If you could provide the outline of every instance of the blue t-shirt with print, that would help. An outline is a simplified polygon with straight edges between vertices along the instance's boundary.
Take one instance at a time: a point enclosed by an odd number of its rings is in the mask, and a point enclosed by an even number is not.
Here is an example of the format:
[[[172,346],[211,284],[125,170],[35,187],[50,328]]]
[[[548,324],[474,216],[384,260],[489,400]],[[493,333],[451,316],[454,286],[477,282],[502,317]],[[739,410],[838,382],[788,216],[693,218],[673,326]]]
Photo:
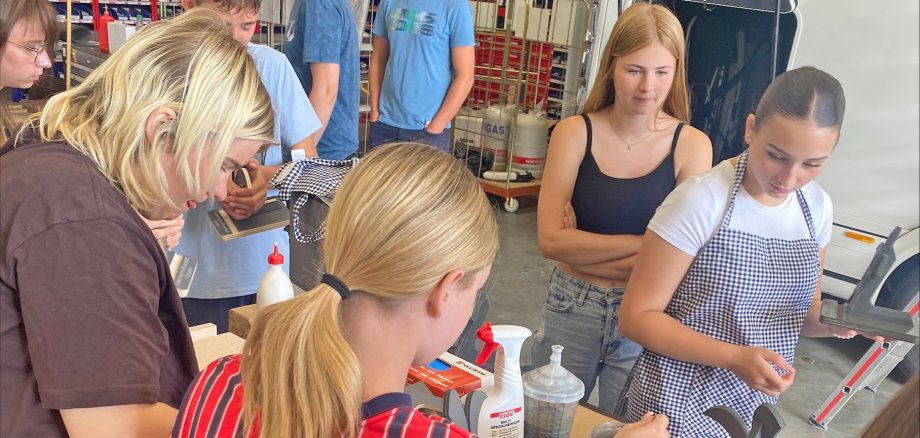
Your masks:
[[[185,214],[185,223],[177,253],[196,258],[198,266],[189,291],[188,298],[207,299],[216,299],[248,295],[256,293],[259,281],[267,268],[267,255],[272,252],[273,243],[278,243],[280,251],[286,255],[284,269],[287,273],[290,256],[288,234],[281,228],[270,230],[229,241],[224,241],[218,237],[206,214],[210,211],[222,208],[215,199],[210,199]],[[321,127],[320,122],[287,58],[281,53],[267,46],[250,43],[247,48],[255,63],[260,77],[270,96],[275,114],[275,136],[282,144],[272,144],[264,153],[263,163],[269,165],[282,164],[282,155],[290,155],[290,147],[311,135]],[[272,197],[277,193],[273,190],[267,194]]]
[[[389,53],[379,99],[380,122],[403,129],[421,130],[436,115],[446,96],[454,75],[451,59],[451,48],[475,45],[471,6],[466,0],[447,0],[441,1],[419,0],[382,0],[378,8],[373,31],[375,36],[385,38],[389,44]]]
[[[339,65],[339,75],[337,95],[331,115],[317,148],[320,157],[327,159],[345,159],[356,151],[358,142],[358,118],[360,97],[358,49],[357,33],[352,9],[346,0],[296,0],[292,7],[284,48],[287,56],[308,95],[312,90],[313,80],[310,63],[330,63]]]

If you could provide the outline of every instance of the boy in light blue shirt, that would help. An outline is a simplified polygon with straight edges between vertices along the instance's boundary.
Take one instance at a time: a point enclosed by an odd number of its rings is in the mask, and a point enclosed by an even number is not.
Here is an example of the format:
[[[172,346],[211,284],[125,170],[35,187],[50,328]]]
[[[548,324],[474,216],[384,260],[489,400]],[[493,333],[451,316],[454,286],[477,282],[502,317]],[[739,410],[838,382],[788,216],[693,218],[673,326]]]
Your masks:
[[[416,141],[429,144],[445,151],[450,149],[449,128],[450,122],[462,106],[473,84],[475,57],[475,44],[471,7],[466,0],[427,1],[423,0],[381,0],[374,23],[373,51],[369,67],[370,138],[368,143],[371,148],[393,141]]]
[[[252,160],[244,166],[251,173],[252,189],[236,187],[231,180],[227,199],[222,202],[211,199],[186,213],[182,239],[175,252],[198,259],[198,267],[187,298],[182,299],[189,326],[209,322],[216,323],[219,334],[228,330],[228,312],[232,308],[255,303],[255,294],[261,277],[267,268],[267,257],[276,242],[280,251],[286,255],[284,270],[288,273],[289,241],[287,233],[280,228],[228,241],[219,238],[207,216],[208,211],[222,208],[235,219],[246,218],[261,208],[267,197],[275,195],[274,190],[268,190],[267,182],[284,161],[283,155],[289,157],[291,149],[302,149],[306,156],[318,156],[311,134],[320,129],[320,122],[287,58],[281,53],[267,46],[251,44],[262,0],[182,0],[186,9],[202,4],[215,9],[228,23],[235,38],[244,44],[255,62],[259,75],[271,98],[275,114],[275,135],[281,144],[272,144],[264,152],[261,161]]]

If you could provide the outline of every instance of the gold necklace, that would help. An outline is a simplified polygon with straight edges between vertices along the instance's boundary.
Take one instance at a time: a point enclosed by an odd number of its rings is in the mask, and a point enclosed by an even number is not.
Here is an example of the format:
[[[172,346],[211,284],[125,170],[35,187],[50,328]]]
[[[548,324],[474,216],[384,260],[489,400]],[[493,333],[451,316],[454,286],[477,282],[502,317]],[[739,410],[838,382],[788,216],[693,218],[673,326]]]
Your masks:
[[[632,150],[632,146],[637,145],[647,140],[651,135],[655,133],[655,130],[650,131],[648,135],[641,139],[633,143],[627,142],[623,137],[617,130],[614,123],[611,123],[611,126],[615,134],[621,141],[627,145],[627,150]]]

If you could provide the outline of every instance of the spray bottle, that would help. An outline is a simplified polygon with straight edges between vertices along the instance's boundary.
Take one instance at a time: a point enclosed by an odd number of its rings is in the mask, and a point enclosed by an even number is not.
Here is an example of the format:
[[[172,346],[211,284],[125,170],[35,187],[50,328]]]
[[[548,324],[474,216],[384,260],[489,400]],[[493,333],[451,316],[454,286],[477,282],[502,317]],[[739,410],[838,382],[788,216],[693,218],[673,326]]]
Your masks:
[[[522,344],[533,333],[525,327],[506,325],[493,326],[487,322],[477,331],[477,337],[485,343],[476,360],[479,365],[484,364],[494,351],[499,349],[495,361],[494,384],[487,392],[487,397],[480,410],[478,421],[478,436],[485,438],[521,438],[524,433],[524,397],[519,359]]]
[[[105,53],[109,53],[108,23],[116,21],[110,14],[109,16],[108,5],[104,6],[104,11],[103,15],[99,17],[98,22],[97,30],[99,34],[99,47],[101,52]]]

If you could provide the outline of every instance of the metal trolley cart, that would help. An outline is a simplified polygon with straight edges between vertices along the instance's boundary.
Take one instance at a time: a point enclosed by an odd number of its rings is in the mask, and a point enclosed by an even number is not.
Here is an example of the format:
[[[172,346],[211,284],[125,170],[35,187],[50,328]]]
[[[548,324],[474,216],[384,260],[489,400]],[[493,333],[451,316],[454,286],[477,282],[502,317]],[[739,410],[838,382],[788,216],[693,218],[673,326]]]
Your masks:
[[[517,197],[539,193],[550,128],[555,122],[576,112],[579,99],[584,93],[584,63],[589,45],[588,25],[592,7],[586,0],[498,0],[498,2],[470,1],[473,12],[477,46],[474,87],[452,126],[455,156],[468,162],[478,176],[485,192],[505,198],[504,207],[507,212],[516,211],[519,205]]]

